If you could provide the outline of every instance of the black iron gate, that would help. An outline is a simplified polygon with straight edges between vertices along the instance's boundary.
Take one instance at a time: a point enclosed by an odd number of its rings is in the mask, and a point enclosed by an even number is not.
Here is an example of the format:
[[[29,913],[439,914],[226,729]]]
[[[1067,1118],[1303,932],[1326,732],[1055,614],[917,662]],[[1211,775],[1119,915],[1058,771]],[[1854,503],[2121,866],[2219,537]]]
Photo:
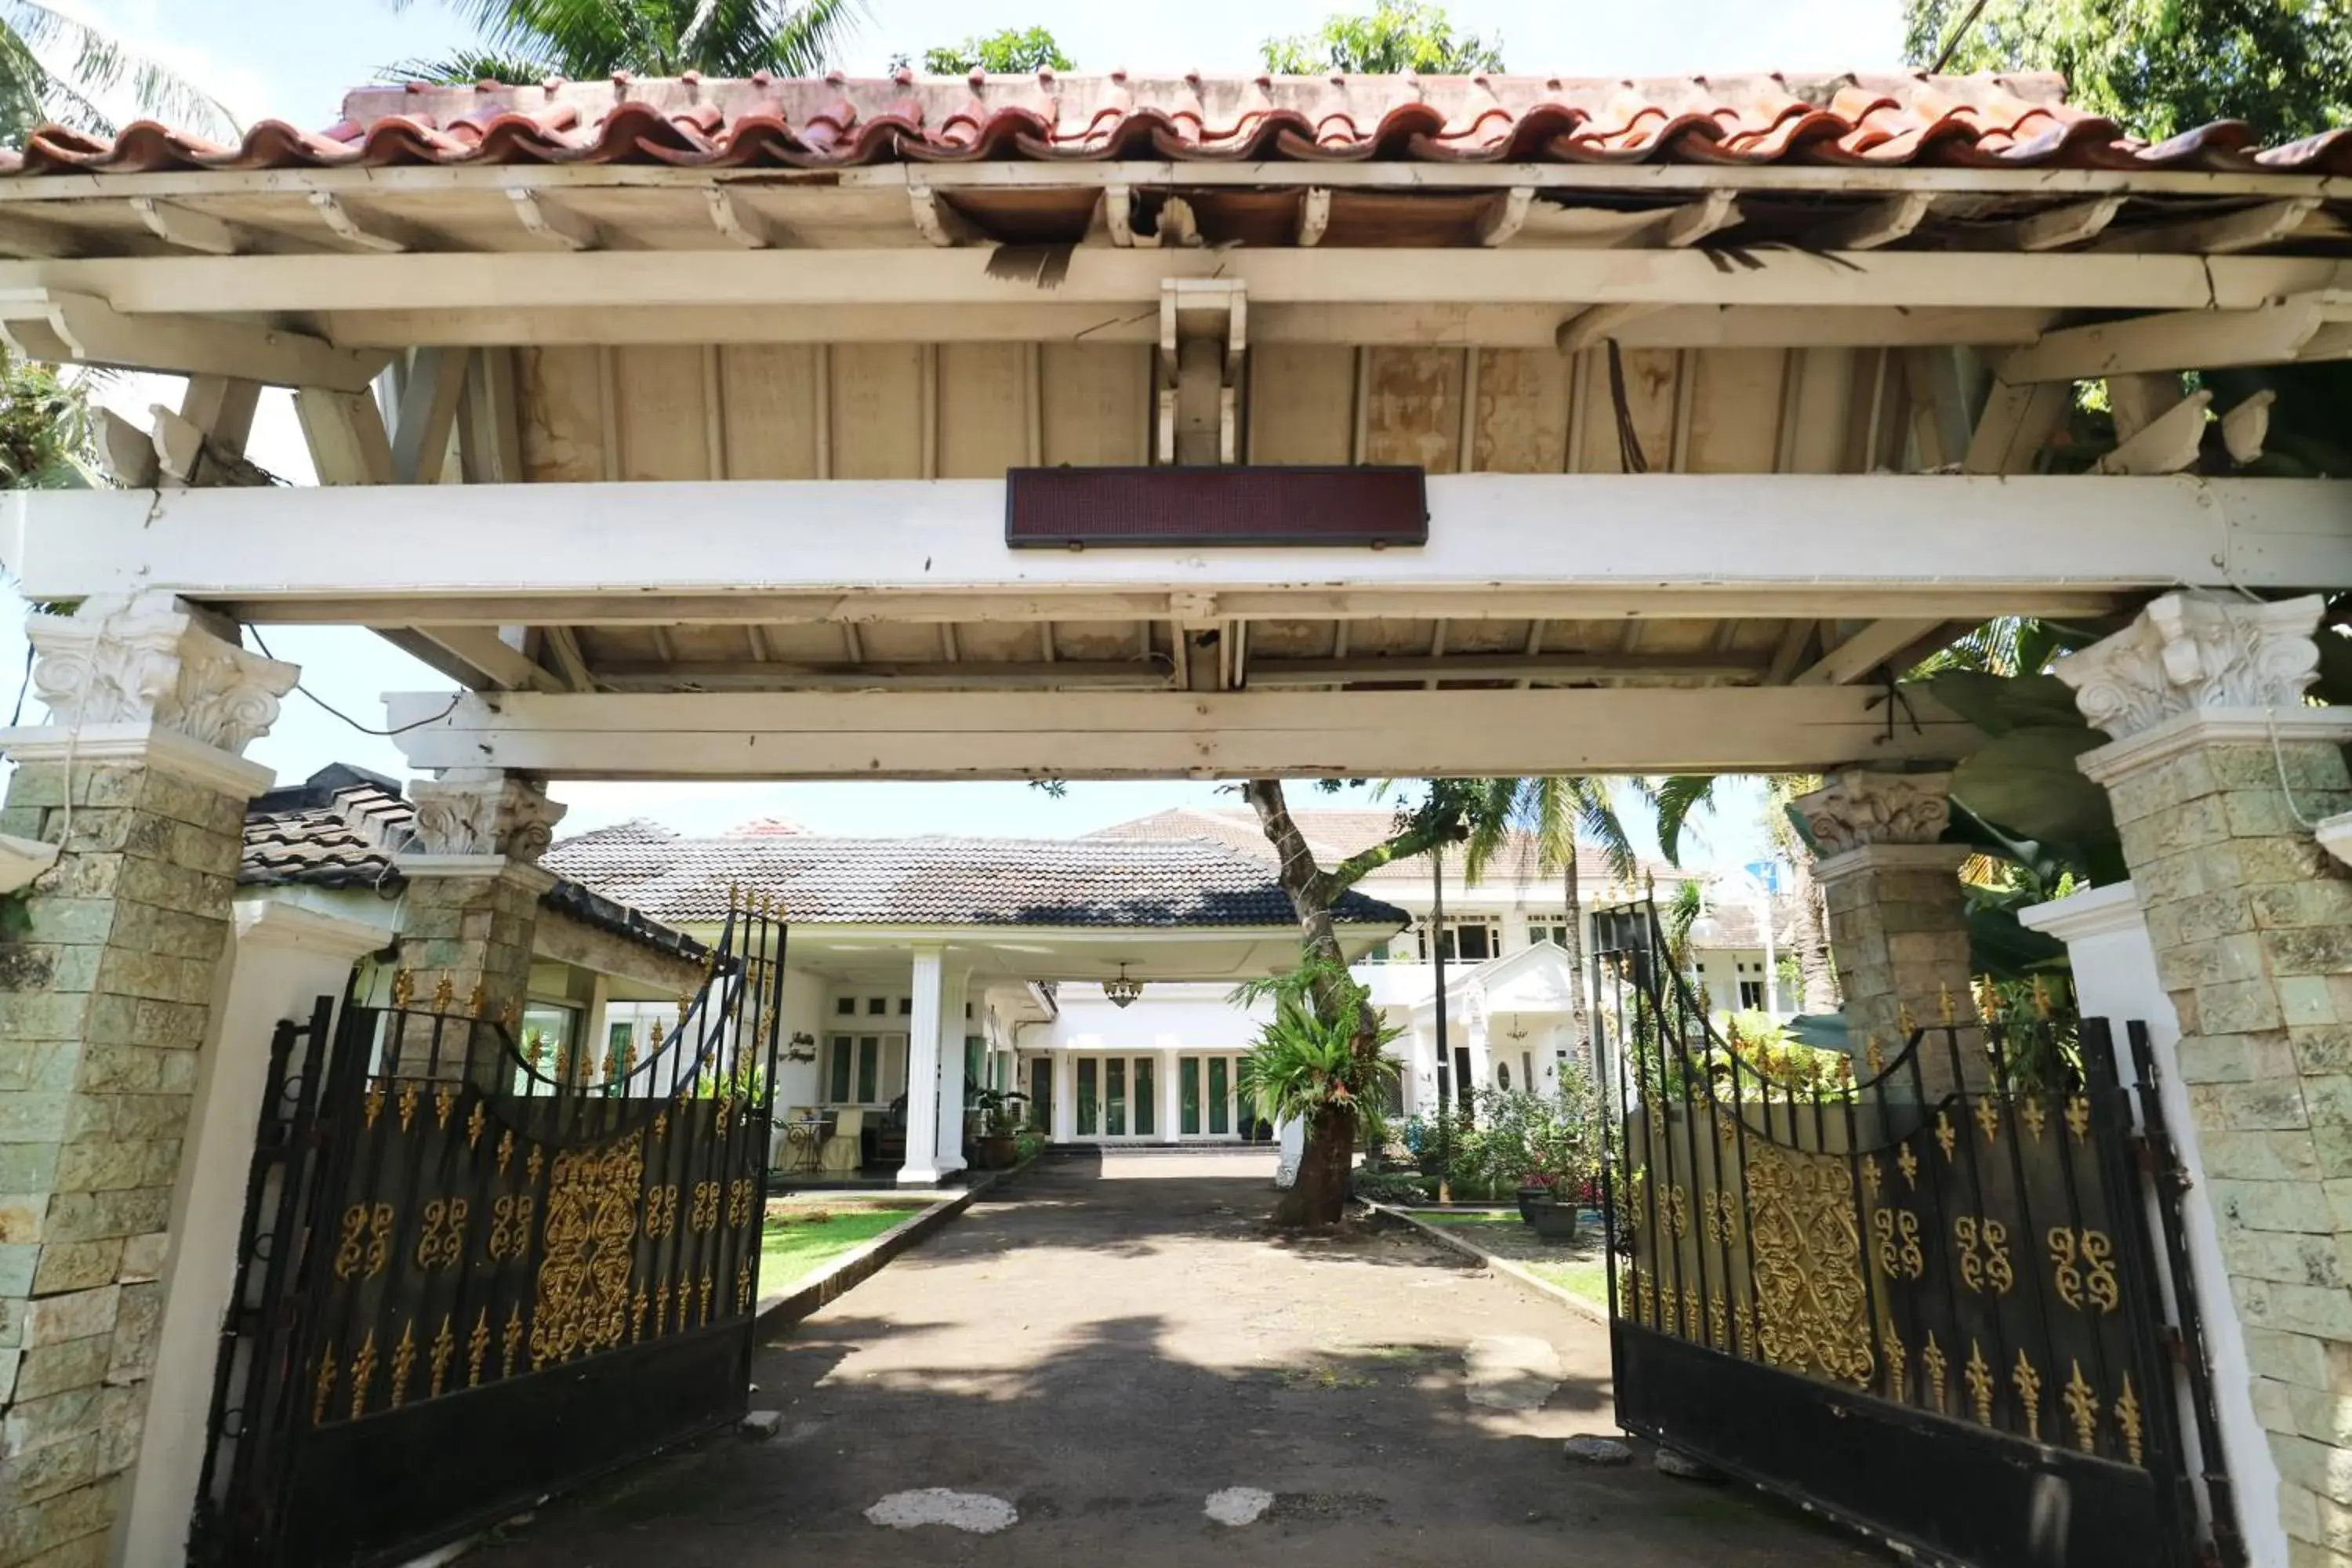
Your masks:
[[[1594,960],[1597,1034],[1612,1132],[1605,1173],[1615,1394],[1621,1425],[1876,1535],[1932,1563],[2030,1568],[2117,1563],[2168,1568],[2240,1560],[2179,1225],[2176,1178],[2144,1031],[2132,1025],[2133,1070],[2126,1080],[2104,1021],[1961,1024],[1940,998],[1942,1019],[1892,1045],[1861,1042],[1862,1062],[1774,1052],[1720,1035],[1647,905],[1601,916]]]
[[[583,1042],[557,1050],[442,991],[421,1005],[405,973],[393,977],[389,1007],[346,1005],[331,1043],[324,999],[307,1024],[279,1026],[272,1053],[232,1308],[224,1331],[194,1537],[196,1562],[250,1568],[396,1563],[524,1508],[547,1492],[740,1416],[747,1405],[785,931],[774,904],[739,896],[675,1032],[643,1058],[597,1063]]]

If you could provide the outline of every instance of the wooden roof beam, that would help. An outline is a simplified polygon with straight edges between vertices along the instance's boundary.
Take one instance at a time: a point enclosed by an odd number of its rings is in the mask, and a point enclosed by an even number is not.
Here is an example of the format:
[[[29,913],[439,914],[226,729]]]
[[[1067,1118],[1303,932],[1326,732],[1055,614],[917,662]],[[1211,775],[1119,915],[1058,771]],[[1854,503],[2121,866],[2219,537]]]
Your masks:
[[[2229,214],[2155,224],[2108,236],[2095,248],[2105,253],[2168,252],[2204,255],[2226,255],[2259,247],[2291,237],[2320,205],[2315,196],[2259,203]]]
[[[157,312],[129,316],[90,295],[37,289],[0,289],[0,332],[22,353],[37,360],[183,374],[216,374],[269,384],[357,391],[365,389],[391,356],[383,351],[341,349],[305,334],[202,316]]]
[[[526,232],[564,252],[593,251],[604,248],[607,241],[599,226],[572,210],[527,188],[517,186],[506,190],[517,216]]]
[[[1799,243],[1804,250],[1834,252],[1872,250],[1895,242],[1910,235],[1933,209],[1934,196],[1927,192],[1907,192],[1874,201],[1808,231]]]
[[[150,196],[132,196],[129,205],[152,233],[179,248],[216,256],[233,256],[251,247],[247,236],[221,219],[178,204]]]
[[[2352,323],[2352,287],[2301,292],[2251,310],[2172,311],[2047,332],[2034,344],[2011,352],[1996,367],[2000,379],[2011,384],[2091,379],[2129,374],[2286,363],[2307,357],[2341,357],[2352,350],[2336,329]]]

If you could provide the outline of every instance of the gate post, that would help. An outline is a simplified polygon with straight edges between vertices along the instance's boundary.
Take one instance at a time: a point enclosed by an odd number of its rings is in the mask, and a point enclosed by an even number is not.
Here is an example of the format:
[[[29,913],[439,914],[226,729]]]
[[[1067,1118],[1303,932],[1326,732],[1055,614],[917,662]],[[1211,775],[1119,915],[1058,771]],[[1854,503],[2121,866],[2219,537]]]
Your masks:
[[[31,615],[26,630],[38,658],[32,682],[52,715],[49,725],[0,731],[0,744],[17,761],[0,831],[58,846],[58,859],[21,899],[22,923],[0,947],[0,1563],[79,1568],[106,1562],[124,1472],[138,1454],[161,1313],[171,1208],[226,940],[247,804],[274,775],[238,753],[268,728],[299,671],[242,649],[234,628],[165,595],[88,600],[73,616]]]
[[[2277,1505],[2295,1568],[2352,1565],[2352,873],[2319,847],[2307,824],[2352,806],[2352,783],[2340,748],[2352,737],[2352,711],[2305,708],[2301,695],[2316,675],[2319,597],[2263,605],[2172,596],[2157,599],[2124,631],[2057,664],[2087,721],[2115,739],[2079,760],[2084,773],[2107,788],[2155,952],[2157,973],[2179,1018],[2179,1066],[2209,1177],[2202,1198],[2212,1209],[2253,1376],[2253,1404],[2281,1474]]]
[[[1866,1041],[1875,1041],[1892,1059],[1904,1042],[1906,1011],[1928,1023],[1943,995],[1965,1004],[1971,976],[1969,940],[1958,869],[1969,850],[1938,843],[1949,817],[1949,773],[1906,774],[1853,769],[1832,776],[1823,788],[1795,800],[1821,855],[1814,869],[1827,903],[1832,952],[1842,988],[1853,1049],[1859,1057]],[[1951,1061],[1945,1053],[1923,1049],[1919,1060],[1922,1088],[1932,1099],[1954,1089]]]
[[[550,800],[539,780],[497,769],[452,770],[435,781],[415,781],[409,791],[415,806],[415,841],[396,861],[409,886],[403,921],[401,965],[411,972],[419,1000],[435,996],[446,982],[451,1005],[513,1026],[526,1002],[539,903],[557,879],[535,863],[551,843],[553,828],[567,808]]]

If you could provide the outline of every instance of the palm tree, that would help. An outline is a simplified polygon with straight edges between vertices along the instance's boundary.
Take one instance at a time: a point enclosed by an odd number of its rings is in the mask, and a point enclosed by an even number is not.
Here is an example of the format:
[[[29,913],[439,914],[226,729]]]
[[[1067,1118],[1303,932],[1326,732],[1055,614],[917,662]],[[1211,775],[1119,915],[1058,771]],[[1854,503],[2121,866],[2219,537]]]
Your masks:
[[[482,35],[480,43],[448,58],[404,61],[389,69],[414,79],[531,83],[555,77],[585,81],[622,72],[661,78],[695,71],[709,77],[741,77],[762,71],[786,76],[814,75],[848,35],[862,7],[851,0],[444,0]],[[387,0],[395,10],[404,10],[411,0]]]
[[[236,133],[236,121],[217,101],[176,73],[102,30],[39,0],[0,0],[0,140],[17,144],[44,123],[58,123],[96,135],[112,134],[116,125],[100,100],[120,98],[141,112],[200,133],[220,137]]]
[[[1565,944],[1571,978],[1570,1034],[1589,1060],[1591,1047],[1583,966],[1579,841],[1588,838],[1599,847],[1613,876],[1630,887],[1638,876],[1637,859],[1614,801],[1611,781],[1595,776],[1556,775],[1532,778],[1500,778],[1483,782],[1484,798],[1472,815],[1465,851],[1465,881],[1476,883],[1516,831],[1529,834],[1537,849],[1538,872],[1557,871],[1562,876],[1566,902]]]

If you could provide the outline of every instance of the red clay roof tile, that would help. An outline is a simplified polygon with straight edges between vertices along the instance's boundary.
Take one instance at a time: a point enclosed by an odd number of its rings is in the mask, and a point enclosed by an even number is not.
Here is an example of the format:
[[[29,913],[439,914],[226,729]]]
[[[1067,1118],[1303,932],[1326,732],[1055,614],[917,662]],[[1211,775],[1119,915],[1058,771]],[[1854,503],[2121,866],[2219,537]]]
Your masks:
[[[1034,78],[650,79],[541,86],[368,87],[349,95],[341,121],[320,133],[264,121],[231,148],[142,121],[109,142],[56,125],[34,132],[21,153],[0,153],[0,173],[26,174],[430,164],[663,163],[692,167],[782,166],[814,169],[898,161],[1081,160],[1795,163],[2352,174],[2352,127],[2265,150],[2250,126],[2222,121],[2151,145],[2127,138],[2114,122],[2065,105],[2059,79],[2045,75],[1943,77],[1916,73],[1797,79],[1776,75],[1575,80],[1535,76],[1059,77],[1045,71]]]

